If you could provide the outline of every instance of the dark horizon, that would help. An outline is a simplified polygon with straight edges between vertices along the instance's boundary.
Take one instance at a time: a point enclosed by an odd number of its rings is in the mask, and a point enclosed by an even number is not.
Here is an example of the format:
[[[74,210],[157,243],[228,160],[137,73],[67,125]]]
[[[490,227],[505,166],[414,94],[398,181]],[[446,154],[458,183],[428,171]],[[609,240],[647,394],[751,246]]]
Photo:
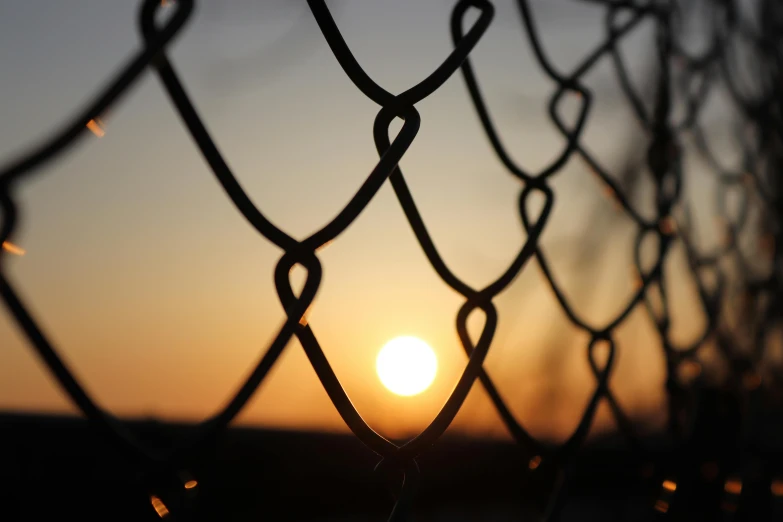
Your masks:
[[[739,473],[743,476],[745,501],[742,512],[752,520],[771,521],[783,513],[783,476],[769,475],[770,470],[783,469],[783,418],[770,419],[760,427],[752,454],[744,454],[737,445],[740,425],[736,422],[738,410],[727,409],[727,390],[706,393],[689,444],[673,453],[666,433],[641,438],[646,452],[630,452],[623,434],[615,433],[590,440],[568,465],[569,491],[561,522],[613,519],[652,521],[663,482],[676,478],[681,493],[669,507],[672,514],[687,520],[716,520],[724,511],[726,503],[724,485]],[[197,481],[199,494],[196,521],[257,519],[275,512],[275,520],[310,522],[385,521],[394,499],[387,485],[373,469],[381,459],[353,435],[232,426],[205,452],[198,455],[180,479]],[[87,420],[73,416],[0,412],[0,429],[5,447],[13,449],[0,470],[0,482],[9,520],[23,519],[32,505],[40,518],[73,516],[85,521],[102,520],[109,511],[115,520],[159,520],[149,502],[151,492],[145,488],[158,482],[133,475],[134,463],[123,459]],[[510,441],[488,440],[448,432],[417,459],[421,473],[414,505],[416,521],[467,520],[502,522],[540,516],[558,479],[558,468]],[[165,449],[192,434],[194,425],[147,420],[121,420],[141,442],[151,448]],[[172,487],[170,474],[158,494]],[[770,480],[781,489],[770,495]],[[707,474],[706,462],[715,468]]]

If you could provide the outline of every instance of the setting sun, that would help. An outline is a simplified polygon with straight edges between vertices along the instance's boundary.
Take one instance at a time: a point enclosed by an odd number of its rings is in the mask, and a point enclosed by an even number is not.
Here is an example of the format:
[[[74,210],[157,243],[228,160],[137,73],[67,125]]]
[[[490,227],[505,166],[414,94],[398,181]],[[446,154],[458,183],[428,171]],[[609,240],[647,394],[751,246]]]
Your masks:
[[[437,360],[434,352],[430,346],[419,338],[408,336],[403,336],[390,340],[380,351],[376,360],[376,370],[382,384],[392,393],[403,396],[411,396],[421,393],[429,387],[435,378],[437,367]]]

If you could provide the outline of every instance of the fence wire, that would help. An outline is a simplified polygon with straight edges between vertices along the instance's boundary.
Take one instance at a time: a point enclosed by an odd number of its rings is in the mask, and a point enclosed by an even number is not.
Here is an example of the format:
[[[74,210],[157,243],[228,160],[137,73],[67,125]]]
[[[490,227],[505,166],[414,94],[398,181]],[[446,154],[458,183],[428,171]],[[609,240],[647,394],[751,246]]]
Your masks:
[[[356,87],[379,106],[372,133],[380,160],[336,217],[301,242],[273,224],[252,202],[227,165],[192,103],[166,50],[193,15],[194,0],[176,0],[164,24],[155,20],[163,4],[157,0],[144,0],[137,23],[144,42],[135,55],[83,110],[32,151],[3,164],[0,174],[1,243],[8,248],[0,249],[0,293],[8,310],[50,372],[77,407],[136,468],[150,496],[150,505],[160,517],[186,521],[197,515],[193,502],[194,480],[186,471],[193,458],[210,447],[246,404],[295,335],[335,407],[353,434],[380,457],[376,471],[395,479],[396,502],[388,520],[407,520],[411,516],[418,476],[417,458],[437,441],[457,415],[474,381],[479,380],[522,452],[530,458],[530,474],[546,467],[557,472],[544,518],[556,521],[565,505],[575,455],[583,448],[600,401],[607,401],[632,457],[649,468],[651,516],[672,517],[693,489],[692,471],[703,465],[691,451],[705,435],[699,431],[706,381],[681,378],[684,370],[697,368],[704,346],[715,346],[728,363],[729,376],[721,391],[743,405],[737,446],[729,451],[757,464],[752,473],[716,463],[724,493],[719,509],[729,514],[760,508],[759,500],[783,495],[783,482],[775,478],[783,469],[777,452],[748,435],[759,403],[780,408],[781,373],[763,363],[770,347],[780,335],[783,264],[781,260],[782,189],[778,169],[782,159],[783,4],[770,0],[749,3],[738,0],[586,0],[605,9],[605,36],[570,72],[561,72],[548,56],[528,0],[517,0],[521,27],[541,69],[555,85],[548,102],[548,115],[565,142],[556,159],[537,173],[512,160],[488,110],[469,56],[492,23],[495,8],[489,0],[458,0],[449,19],[454,49],[428,77],[396,96],[375,82],[355,59],[323,0],[308,0],[309,7],[337,61]],[[14,191],[61,155],[76,146],[105,111],[119,103],[147,70],[154,72],[208,165],[234,205],[256,231],[283,251],[274,271],[275,290],[287,317],[253,370],[220,412],[200,425],[195,435],[166,452],[143,445],[120,422],[98,404],[63,360],[4,270],[22,212]],[[402,445],[387,440],[364,421],[341,385],[306,318],[323,279],[318,250],[336,239],[355,221],[387,180],[431,265],[443,282],[465,298],[456,318],[456,330],[469,361],[441,410],[422,432]],[[459,70],[487,138],[503,167],[520,182],[519,215],[527,237],[509,267],[487,287],[474,289],[452,272],[436,248],[399,165],[420,127],[417,103],[434,93]],[[537,263],[568,320],[590,336],[585,349],[596,387],[574,432],[557,448],[539,441],[515,418],[483,364],[492,343],[499,317],[494,301],[530,263]],[[637,227],[634,250],[637,288],[620,313],[603,325],[584,320],[568,300],[540,242],[556,200],[550,183],[576,155],[605,187],[608,196]],[[616,352],[615,331],[637,306],[644,306],[657,331],[666,367],[670,459],[657,461],[655,450],[646,446],[609,386]],[[640,174],[650,177],[655,215],[646,219],[620,181],[598,162],[582,142],[594,97],[582,80],[602,60],[611,60],[618,81],[646,138],[646,163]],[[683,195],[687,166],[683,150],[690,143],[706,161],[717,182],[715,196],[724,242],[715,251],[699,250],[690,204]],[[705,328],[691,344],[679,345],[672,340],[667,257],[677,242],[683,246],[705,320]],[[732,122],[743,157],[740,170],[723,166],[704,130],[703,109],[712,92],[726,88],[741,117]],[[652,103],[634,86],[619,47],[623,39],[650,20],[655,25],[654,55],[657,67]],[[706,24],[709,44],[698,54],[689,53],[683,43],[695,18]],[[570,126],[559,112],[567,96],[579,100],[578,118]],[[476,312],[484,315],[484,326],[477,342],[467,333],[467,319]],[[295,294],[288,275],[297,264],[308,272],[302,291]],[[652,267],[643,262],[642,244],[653,239],[656,253]],[[731,192],[740,194],[738,212],[728,205]],[[393,138],[389,128],[398,117],[404,124]],[[473,10],[479,14],[467,28],[466,20]],[[678,119],[674,114],[677,103],[686,109]]]

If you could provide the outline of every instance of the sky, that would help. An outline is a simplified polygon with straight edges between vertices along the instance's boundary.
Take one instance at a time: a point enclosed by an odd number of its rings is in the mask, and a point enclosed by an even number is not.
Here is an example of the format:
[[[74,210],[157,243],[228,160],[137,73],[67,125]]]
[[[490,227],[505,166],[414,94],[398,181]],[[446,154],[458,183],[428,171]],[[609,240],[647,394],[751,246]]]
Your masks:
[[[104,115],[105,136],[90,136],[21,186],[22,222],[16,241],[27,253],[10,259],[8,273],[75,373],[103,406],[118,415],[195,421],[217,411],[273,338],[284,316],[274,290],[273,269],[282,252],[246,224],[214,179],[153,74],[147,72],[123,102]],[[378,107],[353,85],[335,61],[305,2],[231,0],[202,3],[168,53],[223,155],[257,206],[275,223],[299,239],[315,230],[338,212],[378,161],[371,130]],[[419,248],[388,183],[356,222],[320,255],[325,274],[309,320],[329,360],[360,413],[383,435],[399,436],[419,431],[435,416],[467,362],[453,327],[462,299],[439,279]],[[84,105],[140,45],[136,22],[139,1],[33,1],[0,4],[0,164],[6,164],[41,140]],[[516,204],[521,186],[494,157],[458,73],[418,106],[422,128],[400,165],[439,251],[453,271],[471,285],[485,285],[504,271],[525,239]],[[563,439],[573,430],[595,386],[586,358],[587,337],[570,326],[533,261],[507,291],[495,299],[501,320],[485,365],[520,421],[536,435]],[[542,241],[561,284],[585,319],[602,325],[620,310],[634,289],[631,267],[635,227],[606,201],[597,182],[576,158],[554,179],[555,209]],[[471,56],[493,116],[514,159],[531,170],[540,169],[556,156],[564,143],[545,112],[553,86],[537,66],[512,1],[496,1],[496,17]],[[370,76],[390,92],[401,92],[429,74],[450,51],[449,15],[453,2],[335,0],[328,3],[347,42]],[[295,339],[238,419],[238,423],[299,429],[346,430]],[[611,383],[621,404],[645,427],[662,424],[664,368],[658,341],[641,306],[618,332],[618,359]],[[75,412],[4,309],[0,309],[0,409],[30,412]],[[645,143],[618,88],[607,59],[585,81],[597,95],[583,143],[610,169],[623,165],[624,153],[643,154]],[[601,39],[603,11],[584,2],[531,1],[548,54],[564,72]],[[383,388],[374,371],[375,357],[386,340],[410,334],[428,341],[438,356],[440,370],[431,389],[413,398],[396,397]],[[478,382],[451,428],[480,436],[507,436]],[[674,270],[675,338],[690,339],[702,325],[685,276]],[[646,24],[622,45],[636,81],[643,81],[650,32]],[[710,180],[695,158],[686,190],[704,200],[703,215],[709,215]],[[725,113],[719,99],[707,114],[718,124]],[[601,408],[596,430],[611,429],[611,418]],[[715,141],[726,140],[720,124],[711,126]],[[684,263],[683,251],[675,252],[672,263]],[[639,201],[649,214],[651,194]],[[574,112],[577,100],[569,100],[564,112]]]

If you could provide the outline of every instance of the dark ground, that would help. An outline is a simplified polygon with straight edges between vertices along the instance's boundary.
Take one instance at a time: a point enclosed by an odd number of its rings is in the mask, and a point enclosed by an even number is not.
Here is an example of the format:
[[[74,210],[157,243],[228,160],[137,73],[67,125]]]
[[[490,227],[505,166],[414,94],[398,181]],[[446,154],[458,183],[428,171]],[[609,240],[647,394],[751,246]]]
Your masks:
[[[223,521],[273,520],[278,521],[384,521],[394,503],[389,489],[373,468],[379,459],[352,436],[235,428],[224,435],[214,452],[199,459],[190,471],[198,486],[189,492],[197,506],[198,520]],[[120,459],[85,421],[79,418],[0,414],[0,521],[67,520],[160,520],[149,502],[150,497],[127,462]],[[528,469],[528,458],[513,444],[450,438],[445,438],[419,459],[421,478],[416,499],[417,521],[474,520],[488,521],[537,520],[555,481],[555,472],[543,462],[534,472]],[[675,462],[654,454],[642,462],[607,439],[585,450],[568,483],[568,500],[562,520],[654,520],[662,515],[653,509],[663,480]],[[747,482],[742,495],[755,495],[751,505],[769,506],[754,512],[732,512],[727,503],[722,472],[710,481],[691,477],[681,473],[677,490],[690,492],[687,498],[670,500],[669,520],[783,520],[783,498],[764,494]],[[188,431],[188,426],[133,421],[131,428],[149,441],[165,444],[167,438]],[[710,456],[709,444],[689,451]],[[709,439],[720,447],[720,432]]]

